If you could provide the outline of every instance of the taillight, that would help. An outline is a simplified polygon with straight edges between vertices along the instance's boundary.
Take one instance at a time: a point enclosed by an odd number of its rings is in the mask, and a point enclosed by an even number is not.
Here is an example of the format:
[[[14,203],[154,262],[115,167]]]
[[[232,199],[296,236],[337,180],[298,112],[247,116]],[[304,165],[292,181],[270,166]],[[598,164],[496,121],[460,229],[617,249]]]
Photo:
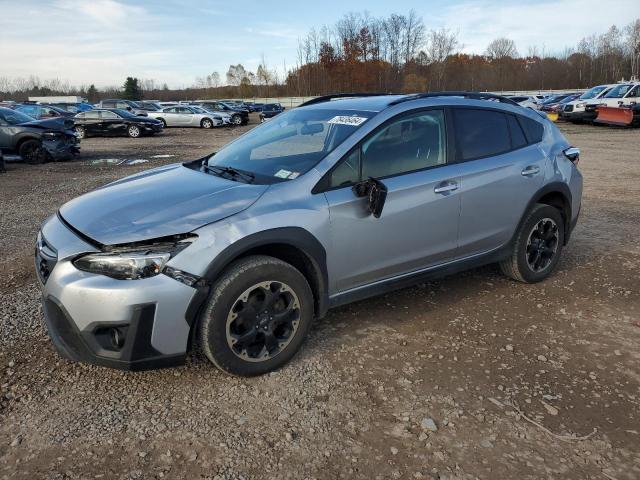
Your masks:
[[[580,153],[580,149],[576,147],[569,147],[563,151],[563,153],[567,159],[571,161],[573,164],[577,166],[579,162]]]

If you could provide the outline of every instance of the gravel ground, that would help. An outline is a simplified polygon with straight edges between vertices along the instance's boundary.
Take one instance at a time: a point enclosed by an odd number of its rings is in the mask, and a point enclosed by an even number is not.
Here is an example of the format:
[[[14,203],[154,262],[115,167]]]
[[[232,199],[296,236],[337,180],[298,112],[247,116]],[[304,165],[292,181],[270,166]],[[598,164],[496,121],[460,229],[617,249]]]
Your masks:
[[[82,156],[76,162],[35,166],[10,164],[0,183],[0,478],[93,479],[140,479],[163,478],[216,479],[356,478],[499,479],[640,479],[640,247],[640,131],[584,126],[561,126],[583,153],[580,167],[585,177],[582,217],[555,276],[539,285],[522,285],[502,277],[495,267],[487,267],[339,308],[317,323],[300,355],[280,371],[260,378],[242,379],[226,376],[196,355],[184,367],[133,374],[64,361],[55,353],[41,325],[42,314],[32,264],[33,241],[40,223],[62,203],[101,184],[156,165],[197,158],[221,146],[249,127],[209,131],[173,129],[158,137],[137,139],[88,139],[82,142]],[[142,164],[116,165],[104,159],[150,160]]]

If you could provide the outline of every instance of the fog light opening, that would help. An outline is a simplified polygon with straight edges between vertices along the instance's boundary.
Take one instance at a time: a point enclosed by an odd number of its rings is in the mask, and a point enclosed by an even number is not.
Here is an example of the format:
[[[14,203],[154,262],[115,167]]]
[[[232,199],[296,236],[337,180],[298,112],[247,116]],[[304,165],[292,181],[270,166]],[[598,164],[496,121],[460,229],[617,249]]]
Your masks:
[[[110,336],[111,346],[116,350],[121,350],[124,345],[125,338],[123,332],[118,328],[110,328]]]

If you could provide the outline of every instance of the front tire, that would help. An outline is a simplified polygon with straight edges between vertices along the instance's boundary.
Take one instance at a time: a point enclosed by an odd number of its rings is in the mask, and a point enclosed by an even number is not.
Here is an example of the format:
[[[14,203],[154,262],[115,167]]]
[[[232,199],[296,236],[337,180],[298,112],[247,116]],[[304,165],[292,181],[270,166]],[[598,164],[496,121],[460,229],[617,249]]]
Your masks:
[[[295,268],[289,264],[273,257],[260,255],[243,258],[233,263],[222,275],[214,285],[208,302],[197,327],[197,336],[200,347],[210,361],[223,371],[237,376],[253,376],[263,374],[281,367],[289,361],[299,350],[311,326],[314,311],[313,294],[304,276]]]
[[[79,139],[83,139],[86,138],[86,131],[84,127],[80,126],[76,126],[75,129],[77,136]]]
[[[526,283],[535,283],[546,279],[555,269],[560,259],[564,242],[564,222],[560,211],[554,207],[542,204],[536,204],[528,213],[518,230],[513,250],[510,257],[500,262],[501,271],[507,276],[515,280]]]
[[[242,125],[242,119],[241,115],[237,114],[234,114],[231,119],[232,124],[236,126],[238,126]]]
[[[128,136],[132,138],[136,138],[140,137],[141,133],[141,132],[139,127],[135,125],[130,125],[127,130]]]
[[[18,152],[21,157],[25,163],[30,164],[40,164],[45,163],[46,159],[46,155],[43,150],[42,145],[40,141],[35,139],[30,139],[23,142],[20,146]]]
[[[213,124],[212,120],[211,120],[207,118],[201,120],[201,127],[205,129],[209,129],[213,128]]]

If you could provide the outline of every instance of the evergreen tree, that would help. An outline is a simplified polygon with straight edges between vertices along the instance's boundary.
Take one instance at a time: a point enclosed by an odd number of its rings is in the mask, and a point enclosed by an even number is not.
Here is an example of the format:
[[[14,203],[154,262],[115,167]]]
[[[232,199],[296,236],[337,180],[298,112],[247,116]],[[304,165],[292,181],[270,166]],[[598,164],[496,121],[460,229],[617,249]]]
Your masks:
[[[88,101],[91,103],[95,103],[97,100],[98,92],[94,84],[91,84],[86,93]]]
[[[131,77],[127,77],[127,78],[124,84],[123,98],[130,100],[142,100],[142,91],[137,78]]]

